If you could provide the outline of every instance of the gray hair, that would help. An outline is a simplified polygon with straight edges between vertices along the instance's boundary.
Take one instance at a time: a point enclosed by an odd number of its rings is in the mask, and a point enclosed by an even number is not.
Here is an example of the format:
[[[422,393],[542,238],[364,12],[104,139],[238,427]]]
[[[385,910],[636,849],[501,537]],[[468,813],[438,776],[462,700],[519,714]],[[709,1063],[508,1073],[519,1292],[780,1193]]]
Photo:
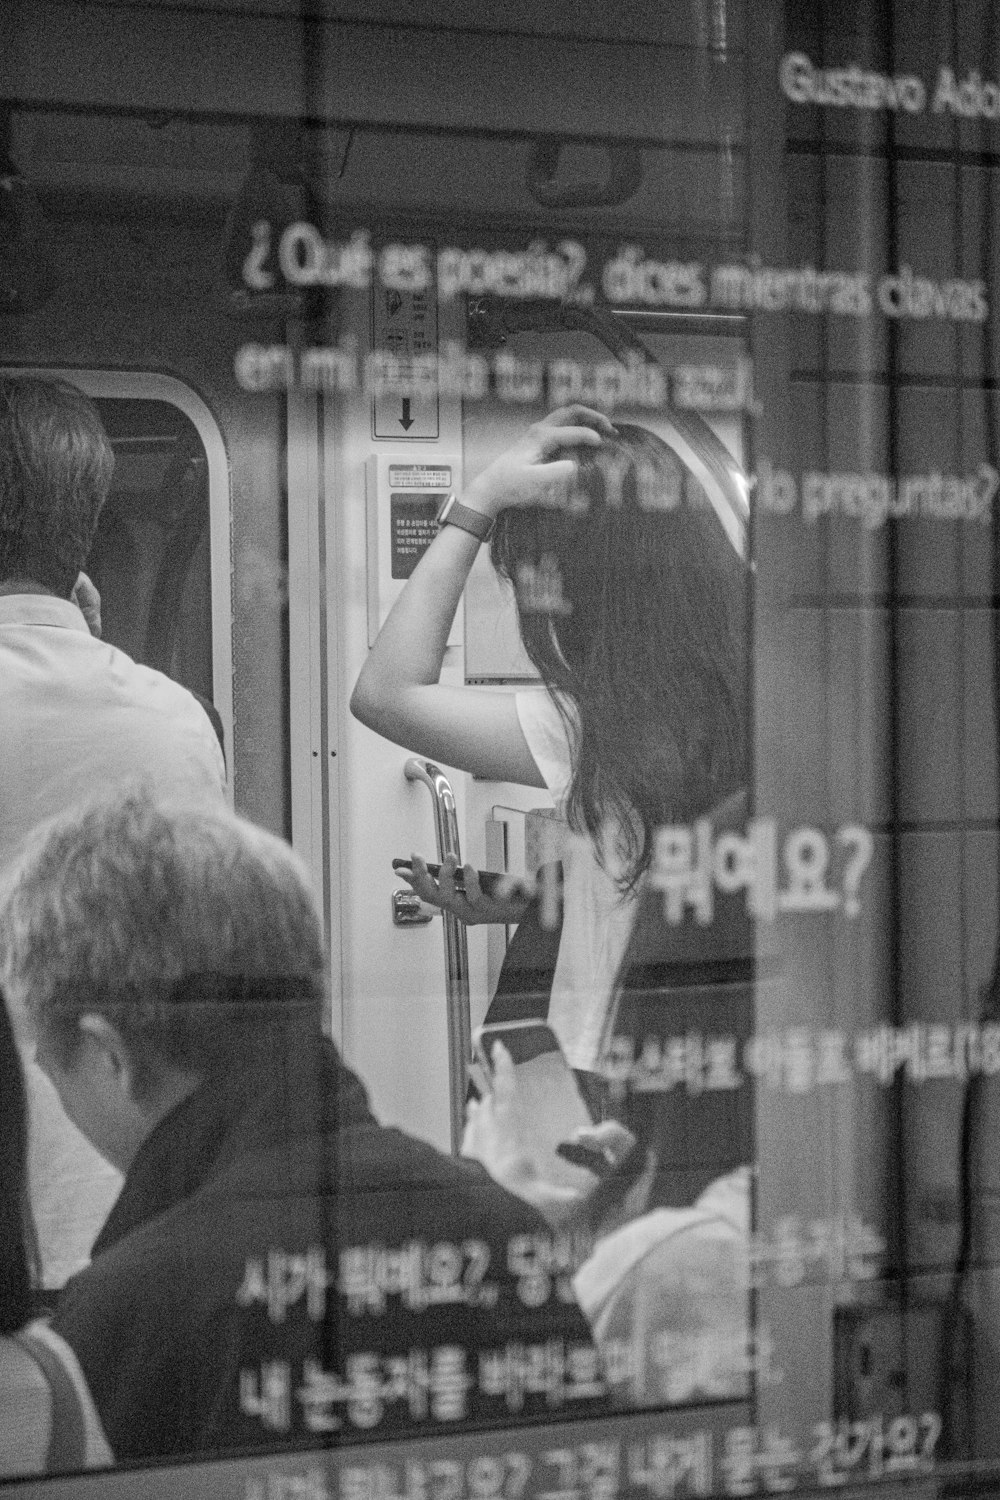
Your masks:
[[[225,811],[158,802],[151,791],[141,786],[81,806],[38,829],[0,890],[0,982],[12,1002],[25,1008],[64,1066],[80,1043],[79,1019],[85,1012],[104,1014],[116,1024],[141,1070],[166,1063],[204,1073],[244,1055],[253,1033],[306,1015],[317,1029],[327,973],[322,931],[305,868],[284,841]]]
[[[73,385],[65,380],[25,375],[0,377],[0,579],[31,579],[67,598],[87,558],[114,473],[114,455],[95,404]]]

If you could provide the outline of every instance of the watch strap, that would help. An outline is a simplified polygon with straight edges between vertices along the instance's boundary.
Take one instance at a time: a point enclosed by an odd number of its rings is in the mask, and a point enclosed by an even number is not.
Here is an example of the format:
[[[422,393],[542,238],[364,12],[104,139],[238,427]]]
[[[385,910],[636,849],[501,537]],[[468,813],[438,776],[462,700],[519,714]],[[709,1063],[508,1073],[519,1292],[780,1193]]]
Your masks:
[[[487,541],[493,529],[493,520],[479,511],[461,504],[458,499],[457,495],[453,493],[447,497],[438,514],[437,520],[439,526],[454,525],[471,534],[481,542]]]

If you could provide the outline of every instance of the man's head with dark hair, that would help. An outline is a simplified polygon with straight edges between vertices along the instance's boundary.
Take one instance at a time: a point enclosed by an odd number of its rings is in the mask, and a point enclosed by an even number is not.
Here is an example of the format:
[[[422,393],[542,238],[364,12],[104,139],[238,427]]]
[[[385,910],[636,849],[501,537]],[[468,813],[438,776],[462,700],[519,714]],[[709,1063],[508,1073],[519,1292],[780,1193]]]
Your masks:
[[[199,1082],[258,1066],[290,1037],[319,1040],[327,970],[322,930],[305,869],[285,842],[224,810],[161,803],[142,787],[85,805],[43,827],[27,842],[20,860],[0,885],[0,983],[13,1002],[27,1009],[35,1027],[39,1060],[54,1082],[68,1113],[99,1151],[123,1170],[152,1125]]]
[[[88,556],[113,473],[114,455],[95,405],[67,381],[29,376],[0,376],[0,583],[11,581],[31,582],[67,599]]]

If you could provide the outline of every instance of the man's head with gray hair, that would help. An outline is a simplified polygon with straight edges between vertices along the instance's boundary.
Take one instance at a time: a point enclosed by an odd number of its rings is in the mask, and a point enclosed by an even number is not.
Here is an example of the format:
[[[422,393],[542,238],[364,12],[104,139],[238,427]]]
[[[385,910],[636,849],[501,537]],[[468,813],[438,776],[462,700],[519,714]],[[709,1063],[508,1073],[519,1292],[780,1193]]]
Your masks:
[[[166,1073],[195,1078],[240,1062],[267,1043],[267,1034],[291,1021],[319,1034],[326,966],[321,928],[304,867],[283,841],[227,812],[161,804],[140,788],[86,805],[38,830],[0,890],[0,985],[16,1008],[26,1009],[34,1022],[40,1056],[73,1116],[58,1077],[76,1070],[81,1050],[114,1036],[128,1062],[130,1092],[141,1101]]]
[[[67,599],[89,553],[114,471],[114,454],[94,403],[68,381],[38,376],[0,376],[0,581],[32,582]]]

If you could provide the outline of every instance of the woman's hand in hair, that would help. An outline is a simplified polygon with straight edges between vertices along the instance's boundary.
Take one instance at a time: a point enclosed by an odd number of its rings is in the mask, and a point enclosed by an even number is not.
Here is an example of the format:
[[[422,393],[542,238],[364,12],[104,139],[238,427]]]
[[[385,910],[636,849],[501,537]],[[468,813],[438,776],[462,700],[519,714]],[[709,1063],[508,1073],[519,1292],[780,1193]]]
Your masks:
[[[488,466],[463,492],[462,501],[490,517],[507,508],[542,506],[561,507],[566,505],[577,468],[574,458],[562,456],[568,449],[599,446],[603,437],[613,437],[616,429],[606,415],[586,407],[575,405],[557,409],[529,427],[523,435]]]
[[[541,788],[546,781],[524,737],[514,694],[471,689],[441,680],[451,626],[480,546],[479,536],[447,523],[438,531],[399,593],[360,672],[351,699],[351,713],[364,725],[411,752],[485,779]],[[555,411],[532,427],[461,493],[461,504],[492,520],[504,507],[566,504],[570,499],[577,464],[572,454],[596,448],[615,431],[607,416],[576,405]],[[475,913],[463,904],[462,911],[467,920]],[[511,920],[507,917],[479,917],[475,920]]]
[[[403,869],[397,871],[423,901],[453,914],[468,926],[489,923],[515,924],[522,919],[532,897],[517,876],[503,876],[493,895],[488,896],[482,891],[476,870],[470,864],[462,867],[464,892],[456,889],[455,877],[459,867],[455,855],[446,855],[437,879],[429,873],[425,861],[415,853],[411,858],[412,874]]]

